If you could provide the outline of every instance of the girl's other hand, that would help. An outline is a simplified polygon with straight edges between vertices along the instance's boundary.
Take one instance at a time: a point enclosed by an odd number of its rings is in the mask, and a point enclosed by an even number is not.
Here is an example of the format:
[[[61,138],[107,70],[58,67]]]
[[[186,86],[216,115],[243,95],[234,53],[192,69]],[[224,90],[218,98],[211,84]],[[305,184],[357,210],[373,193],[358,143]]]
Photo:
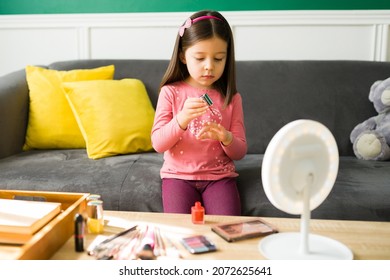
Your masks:
[[[208,139],[217,140],[226,146],[230,145],[233,139],[232,133],[224,128],[221,124],[218,124],[214,122],[208,122],[208,123],[204,125],[202,129],[199,132],[197,136],[198,139]]]
[[[176,118],[178,123],[180,127],[184,130],[186,129],[190,121],[197,117],[198,117],[203,114],[208,110],[208,106],[207,104],[202,98],[198,97],[194,97],[192,98],[187,98],[183,106],[183,109],[177,114]]]

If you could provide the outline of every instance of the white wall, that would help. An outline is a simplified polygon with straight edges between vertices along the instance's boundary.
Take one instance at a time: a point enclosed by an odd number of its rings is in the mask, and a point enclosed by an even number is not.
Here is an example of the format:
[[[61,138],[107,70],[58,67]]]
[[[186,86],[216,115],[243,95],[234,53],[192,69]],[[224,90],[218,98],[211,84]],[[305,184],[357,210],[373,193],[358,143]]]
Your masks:
[[[28,64],[43,65],[56,61],[74,59],[112,58],[143,59],[169,59],[171,54],[178,28],[191,13],[129,13],[127,14],[72,14],[50,15],[20,15],[0,16],[0,75],[23,68]],[[234,33],[237,60],[315,60],[319,59],[332,60],[351,60],[390,61],[390,9],[379,11],[290,11],[222,12],[231,25]]]

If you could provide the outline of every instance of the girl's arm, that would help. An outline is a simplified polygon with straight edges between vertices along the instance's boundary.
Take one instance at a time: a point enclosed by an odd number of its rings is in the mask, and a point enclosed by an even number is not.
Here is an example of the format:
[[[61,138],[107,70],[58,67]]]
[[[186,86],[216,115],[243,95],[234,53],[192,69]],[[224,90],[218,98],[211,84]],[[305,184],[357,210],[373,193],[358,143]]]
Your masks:
[[[232,141],[226,146],[221,143],[222,147],[227,155],[233,160],[237,160],[241,159],[246,155],[247,151],[247,145],[245,132],[244,117],[242,103],[242,99],[240,94],[236,94],[232,101],[233,109],[231,117],[231,127],[228,129],[230,133],[229,137],[232,137]]]
[[[168,150],[175,145],[178,140],[185,130],[181,129],[176,119],[176,116],[173,115],[173,101],[172,94],[168,91],[166,87],[163,87],[160,93],[157,105],[155,117],[154,122],[152,129],[151,138],[153,147],[157,152],[162,153]]]
[[[164,152],[171,148],[176,144],[180,137],[185,132],[190,121],[203,114],[208,110],[208,105],[204,102],[202,98],[198,97],[187,98],[184,102],[184,104],[176,104],[176,99],[173,92],[167,86],[162,88],[160,94],[156,110],[155,120],[152,132],[152,142],[154,149],[158,152]]]

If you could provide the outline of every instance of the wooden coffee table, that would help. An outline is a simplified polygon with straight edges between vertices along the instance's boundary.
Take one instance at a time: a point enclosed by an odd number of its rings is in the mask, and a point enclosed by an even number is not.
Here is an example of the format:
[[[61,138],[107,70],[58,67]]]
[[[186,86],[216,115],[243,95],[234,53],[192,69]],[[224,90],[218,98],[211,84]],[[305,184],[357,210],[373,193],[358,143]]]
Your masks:
[[[232,222],[240,220],[250,220],[254,217],[219,216],[206,215],[205,224],[192,224],[190,215],[182,214],[147,213],[139,212],[129,212],[105,211],[105,219],[107,224],[103,235],[91,234],[86,234],[86,248],[93,242],[122,231],[125,229],[135,225],[152,225],[159,228],[162,233],[167,236],[179,250],[183,259],[237,260],[242,259],[252,260],[259,259],[264,259],[258,249],[258,245],[261,238],[256,238],[229,243],[211,231],[210,226],[223,222]],[[310,232],[321,235],[340,241],[352,250],[355,259],[372,259],[370,260],[390,259],[390,222],[384,222],[347,221],[335,220],[311,220],[310,225]],[[186,237],[200,234],[205,235],[215,243],[218,249],[216,252],[197,255],[192,255],[186,251],[179,241],[182,237]],[[63,260],[71,260],[94,259],[85,252],[77,253],[74,249],[74,241],[71,237],[61,249],[54,254],[52,259]],[[276,226],[280,232],[299,232],[299,219],[285,218],[261,218]]]

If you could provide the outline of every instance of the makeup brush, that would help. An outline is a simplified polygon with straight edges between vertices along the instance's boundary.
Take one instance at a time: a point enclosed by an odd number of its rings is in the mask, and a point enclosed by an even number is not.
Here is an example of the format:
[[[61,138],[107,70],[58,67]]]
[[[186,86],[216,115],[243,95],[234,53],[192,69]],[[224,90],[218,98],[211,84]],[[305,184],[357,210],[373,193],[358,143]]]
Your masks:
[[[155,260],[156,258],[156,257],[153,252],[153,250],[150,244],[145,244],[142,249],[137,255],[137,259],[144,260]]]

